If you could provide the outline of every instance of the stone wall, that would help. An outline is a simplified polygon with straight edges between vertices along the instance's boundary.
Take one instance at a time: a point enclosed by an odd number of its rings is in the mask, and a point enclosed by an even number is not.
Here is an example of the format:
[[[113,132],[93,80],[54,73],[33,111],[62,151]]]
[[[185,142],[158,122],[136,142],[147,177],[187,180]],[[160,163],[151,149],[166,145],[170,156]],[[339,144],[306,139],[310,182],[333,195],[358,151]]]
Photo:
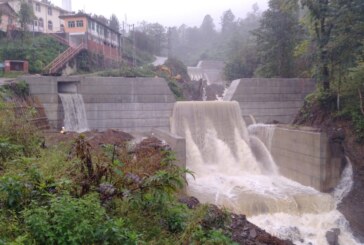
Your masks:
[[[291,123],[298,112],[303,105],[305,96],[315,90],[315,82],[310,79],[292,78],[288,79],[278,78],[246,78],[233,81],[224,97],[224,101],[238,101],[240,105],[243,117],[249,125],[251,123],[250,116],[251,115],[255,118],[257,122],[268,123],[275,121],[282,123]]]
[[[169,120],[175,99],[166,82],[160,78],[115,78],[93,77],[41,77],[32,76],[28,77],[22,77],[30,86],[30,91],[32,95],[36,95],[43,104],[51,126],[56,129],[60,129],[63,125],[63,108],[57,92],[76,92],[83,95],[89,127],[92,129],[105,130],[109,128],[119,129],[128,132],[138,131],[143,132],[147,132],[154,128],[169,130]]]

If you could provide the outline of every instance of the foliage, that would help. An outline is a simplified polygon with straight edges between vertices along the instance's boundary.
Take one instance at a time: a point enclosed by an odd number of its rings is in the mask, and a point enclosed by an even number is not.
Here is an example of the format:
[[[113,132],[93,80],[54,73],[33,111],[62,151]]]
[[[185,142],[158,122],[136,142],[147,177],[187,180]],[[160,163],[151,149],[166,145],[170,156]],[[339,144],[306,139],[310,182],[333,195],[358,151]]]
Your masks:
[[[20,148],[22,155],[26,156],[30,156],[35,153],[39,152],[41,138],[39,133],[35,126],[29,123],[29,122],[32,117],[33,110],[25,110],[25,113],[18,115],[14,112],[14,105],[11,103],[0,103],[0,134],[5,141],[2,142],[7,144],[8,150],[12,149],[20,153]]]
[[[10,40],[4,39],[0,41],[0,58],[3,60],[25,60],[29,61],[29,73],[41,73],[43,68],[48,64],[67,48],[51,38],[46,36],[41,35],[39,36],[32,37],[25,42],[19,41],[18,39],[14,40]]]
[[[257,44],[258,54],[260,61],[260,66],[257,71],[258,74],[264,77],[291,77],[295,76],[294,67],[294,50],[300,39],[300,34],[302,31],[299,24],[298,1],[276,0],[269,0],[269,9],[263,13],[263,15],[260,21],[260,26],[254,33],[257,38]]]
[[[322,85],[324,90],[329,90],[333,81],[338,78],[339,79],[347,74],[349,68],[354,66],[363,49],[363,45],[362,41],[363,35],[363,27],[362,23],[363,19],[362,11],[364,10],[364,5],[361,0],[347,1],[325,1],[301,0],[303,6],[308,8],[310,20],[310,27],[313,31],[313,34],[317,49],[316,55],[317,59],[317,76]]]
[[[238,244],[236,243],[235,243],[229,238],[225,235],[224,235],[222,231],[218,230],[216,230],[204,231],[199,225],[198,229],[195,230],[192,235],[192,240],[191,244],[199,244],[218,245],[225,245]]]
[[[101,72],[96,75],[98,75],[104,77],[154,77],[155,75],[151,67],[147,66],[139,67],[133,67],[123,66],[119,69],[117,69],[106,71]]]
[[[6,162],[7,160],[15,158],[19,156],[19,155],[23,155],[21,154],[22,148],[22,146],[13,144],[10,141],[9,143],[9,139],[0,137],[0,157],[2,161],[0,164],[0,169],[1,167],[3,162]]]
[[[112,14],[110,18],[109,25],[110,28],[118,32],[120,31],[120,23],[116,15],[114,14]]]
[[[181,76],[181,80],[185,81],[189,81],[189,78],[186,65],[181,61],[174,57],[170,57],[165,61],[164,65],[168,67],[170,70],[173,76]]]
[[[106,210],[99,203],[98,197],[94,195],[86,196],[82,198],[73,198],[68,195],[63,195],[60,197],[53,197],[50,202],[49,206],[38,207],[35,203],[24,211],[24,219],[29,233],[36,242],[42,244],[76,244],[97,243],[102,242],[108,244],[138,244],[138,236],[135,232],[128,230],[123,219],[112,220],[107,218]]]
[[[24,99],[30,95],[29,85],[23,80],[22,80],[15,83],[12,83],[4,85],[4,89],[7,90],[13,94],[11,95]]]
[[[26,185],[21,181],[21,177],[19,176],[6,176],[6,175],[0,178],[0,195],[1,199],[0,200],[6,208],[11,209],[18,210],[24,205],[28,198],[27,199],[26,195],[29,195],[29,189],[27,189]]]
[[[20,4],[20,9],[18,14],[19,16],[19,23],[20,23],[23,30],[23,31],[27,31],[28,29],[27,25],[31,23],[34,20],[35,16],[32,5],[24,1],[23,0]]]

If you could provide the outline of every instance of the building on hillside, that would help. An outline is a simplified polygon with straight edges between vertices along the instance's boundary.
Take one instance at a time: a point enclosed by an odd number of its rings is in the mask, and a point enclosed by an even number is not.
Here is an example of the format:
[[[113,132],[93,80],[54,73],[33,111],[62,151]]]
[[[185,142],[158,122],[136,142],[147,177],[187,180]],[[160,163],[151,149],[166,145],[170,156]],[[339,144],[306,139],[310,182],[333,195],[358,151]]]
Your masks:
[[[110,61],[117,62],[121,61],[121,35],[119,32],[112,29],[106,24],[94,18],[89,15],[82,13],[74,14],[59,16],[64,21],[65,25],[65,32],[67,36],[70,46],[76,47],[83,43],[88,51],[94,54],[99,54],[103,55],[105,59]]]
[[[17,16],[18,18],[17,14],[10,5],[6,2],[0,2],[0,15],[1,13],[0,31],[7,32],[8,30],[12,30],[17,28],[18,27]]]
[[[64,24],[63,20],[59,18],[62,15],[69,14],[70,12],[52,4],[50,1],[44,0],[38,1],[40,0],[26,0],[26,2],[32,5],[34,12],[36,18],[32,24],[28,25],[28,30],[30,31],[47,33],[64,32]],[[7,2],[16,13],[19,13],[22,0],[8,0],[3,2]]]

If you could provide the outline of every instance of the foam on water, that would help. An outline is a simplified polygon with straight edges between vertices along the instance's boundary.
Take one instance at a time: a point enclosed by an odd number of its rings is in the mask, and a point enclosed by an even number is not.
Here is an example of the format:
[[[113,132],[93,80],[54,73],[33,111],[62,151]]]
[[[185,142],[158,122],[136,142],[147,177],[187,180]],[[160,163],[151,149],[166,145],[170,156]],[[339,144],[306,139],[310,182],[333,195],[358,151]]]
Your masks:
[[[225,207],[237,213],[246,214],[252,222],[281,238],[288,238],[299,244],[327,244],[325,236],[326,232],[333,228],[339,228],[341,232],[340,238],[341,244],[357,244],[350,232],[347,222],[342,214],[336,210],[336,205],[348,191],[347,189],[349,181],[343,181],[339,188],[332,194],[325,194],[281,176],[268,150],[273,134],[269,133],[264,145],[256,136],[249,135],[242,119],[238,103],[234,102],[180,102],[176,103],[171,120],[171,132],[186,138],[187,150],[187,167],[194,172],[195,178],[188,176],[188,182],[187,193],[198,198],[201,202],[212,203]],[[350,173],[349,169],[344,173]],[[351,177],[344,177],[345,180]]]

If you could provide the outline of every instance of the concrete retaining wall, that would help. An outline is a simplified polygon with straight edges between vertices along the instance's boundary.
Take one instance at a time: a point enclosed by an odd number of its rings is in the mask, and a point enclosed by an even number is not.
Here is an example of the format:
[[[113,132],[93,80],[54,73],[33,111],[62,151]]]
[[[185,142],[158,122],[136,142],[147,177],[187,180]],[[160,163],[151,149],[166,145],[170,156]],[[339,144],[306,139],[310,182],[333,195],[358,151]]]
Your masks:
[[[292,122],[294,118],[299,111],[303,104],[305,96],[315,90],[315,82],[310,79],[291,78],[293,79],[273,78],[266,79],[264,78],[243,78],[245,79],[236,80],[232,83],[224,97],[224,101],[238,101],[240,105],[243,117],[249,125],[251,122],[249,115],[253,115],[258,122],[265,123],[276,121],[283,123],[288,123]]]
[[[37,96],[43,104],[48,118],[52,127],[58,129],[63,126],[63,108],[57,92],[76,92],[83,95],[89,127],[92,129],[105,130],[110,128],[119,129],[128,132],[138,131],[141,132],[147,132],[154,128],[169,130],[169,120],[175,99],[166,82],[160,78],[115,78],[93,77],[37,77],[33,76],[20,78],[29,84],[31,94]]]
[[[152,133],[153,131],[154,136],[158,138],[167,142],[167,143],[175,153],[177,162],[176,165],[181,167],[186,168],[186,142],[185,138],[180,137],[172,134],[168,131],[157,129],[153,129]]]
[[[344,166],[346,161],[343,152],[333,146],[333,145],[329,140],[326,133],[316,132],[311,128],[298,128],[279,126],[274,131],[274,133],[271,144],[271,153],[279,168],[281,174],[304,185],[312,187],[323,192],[328,192],[334,189],[338,183]],[[261,138],[259,132],[257,137]],[[267,139],[261,139],[264,141]]]

